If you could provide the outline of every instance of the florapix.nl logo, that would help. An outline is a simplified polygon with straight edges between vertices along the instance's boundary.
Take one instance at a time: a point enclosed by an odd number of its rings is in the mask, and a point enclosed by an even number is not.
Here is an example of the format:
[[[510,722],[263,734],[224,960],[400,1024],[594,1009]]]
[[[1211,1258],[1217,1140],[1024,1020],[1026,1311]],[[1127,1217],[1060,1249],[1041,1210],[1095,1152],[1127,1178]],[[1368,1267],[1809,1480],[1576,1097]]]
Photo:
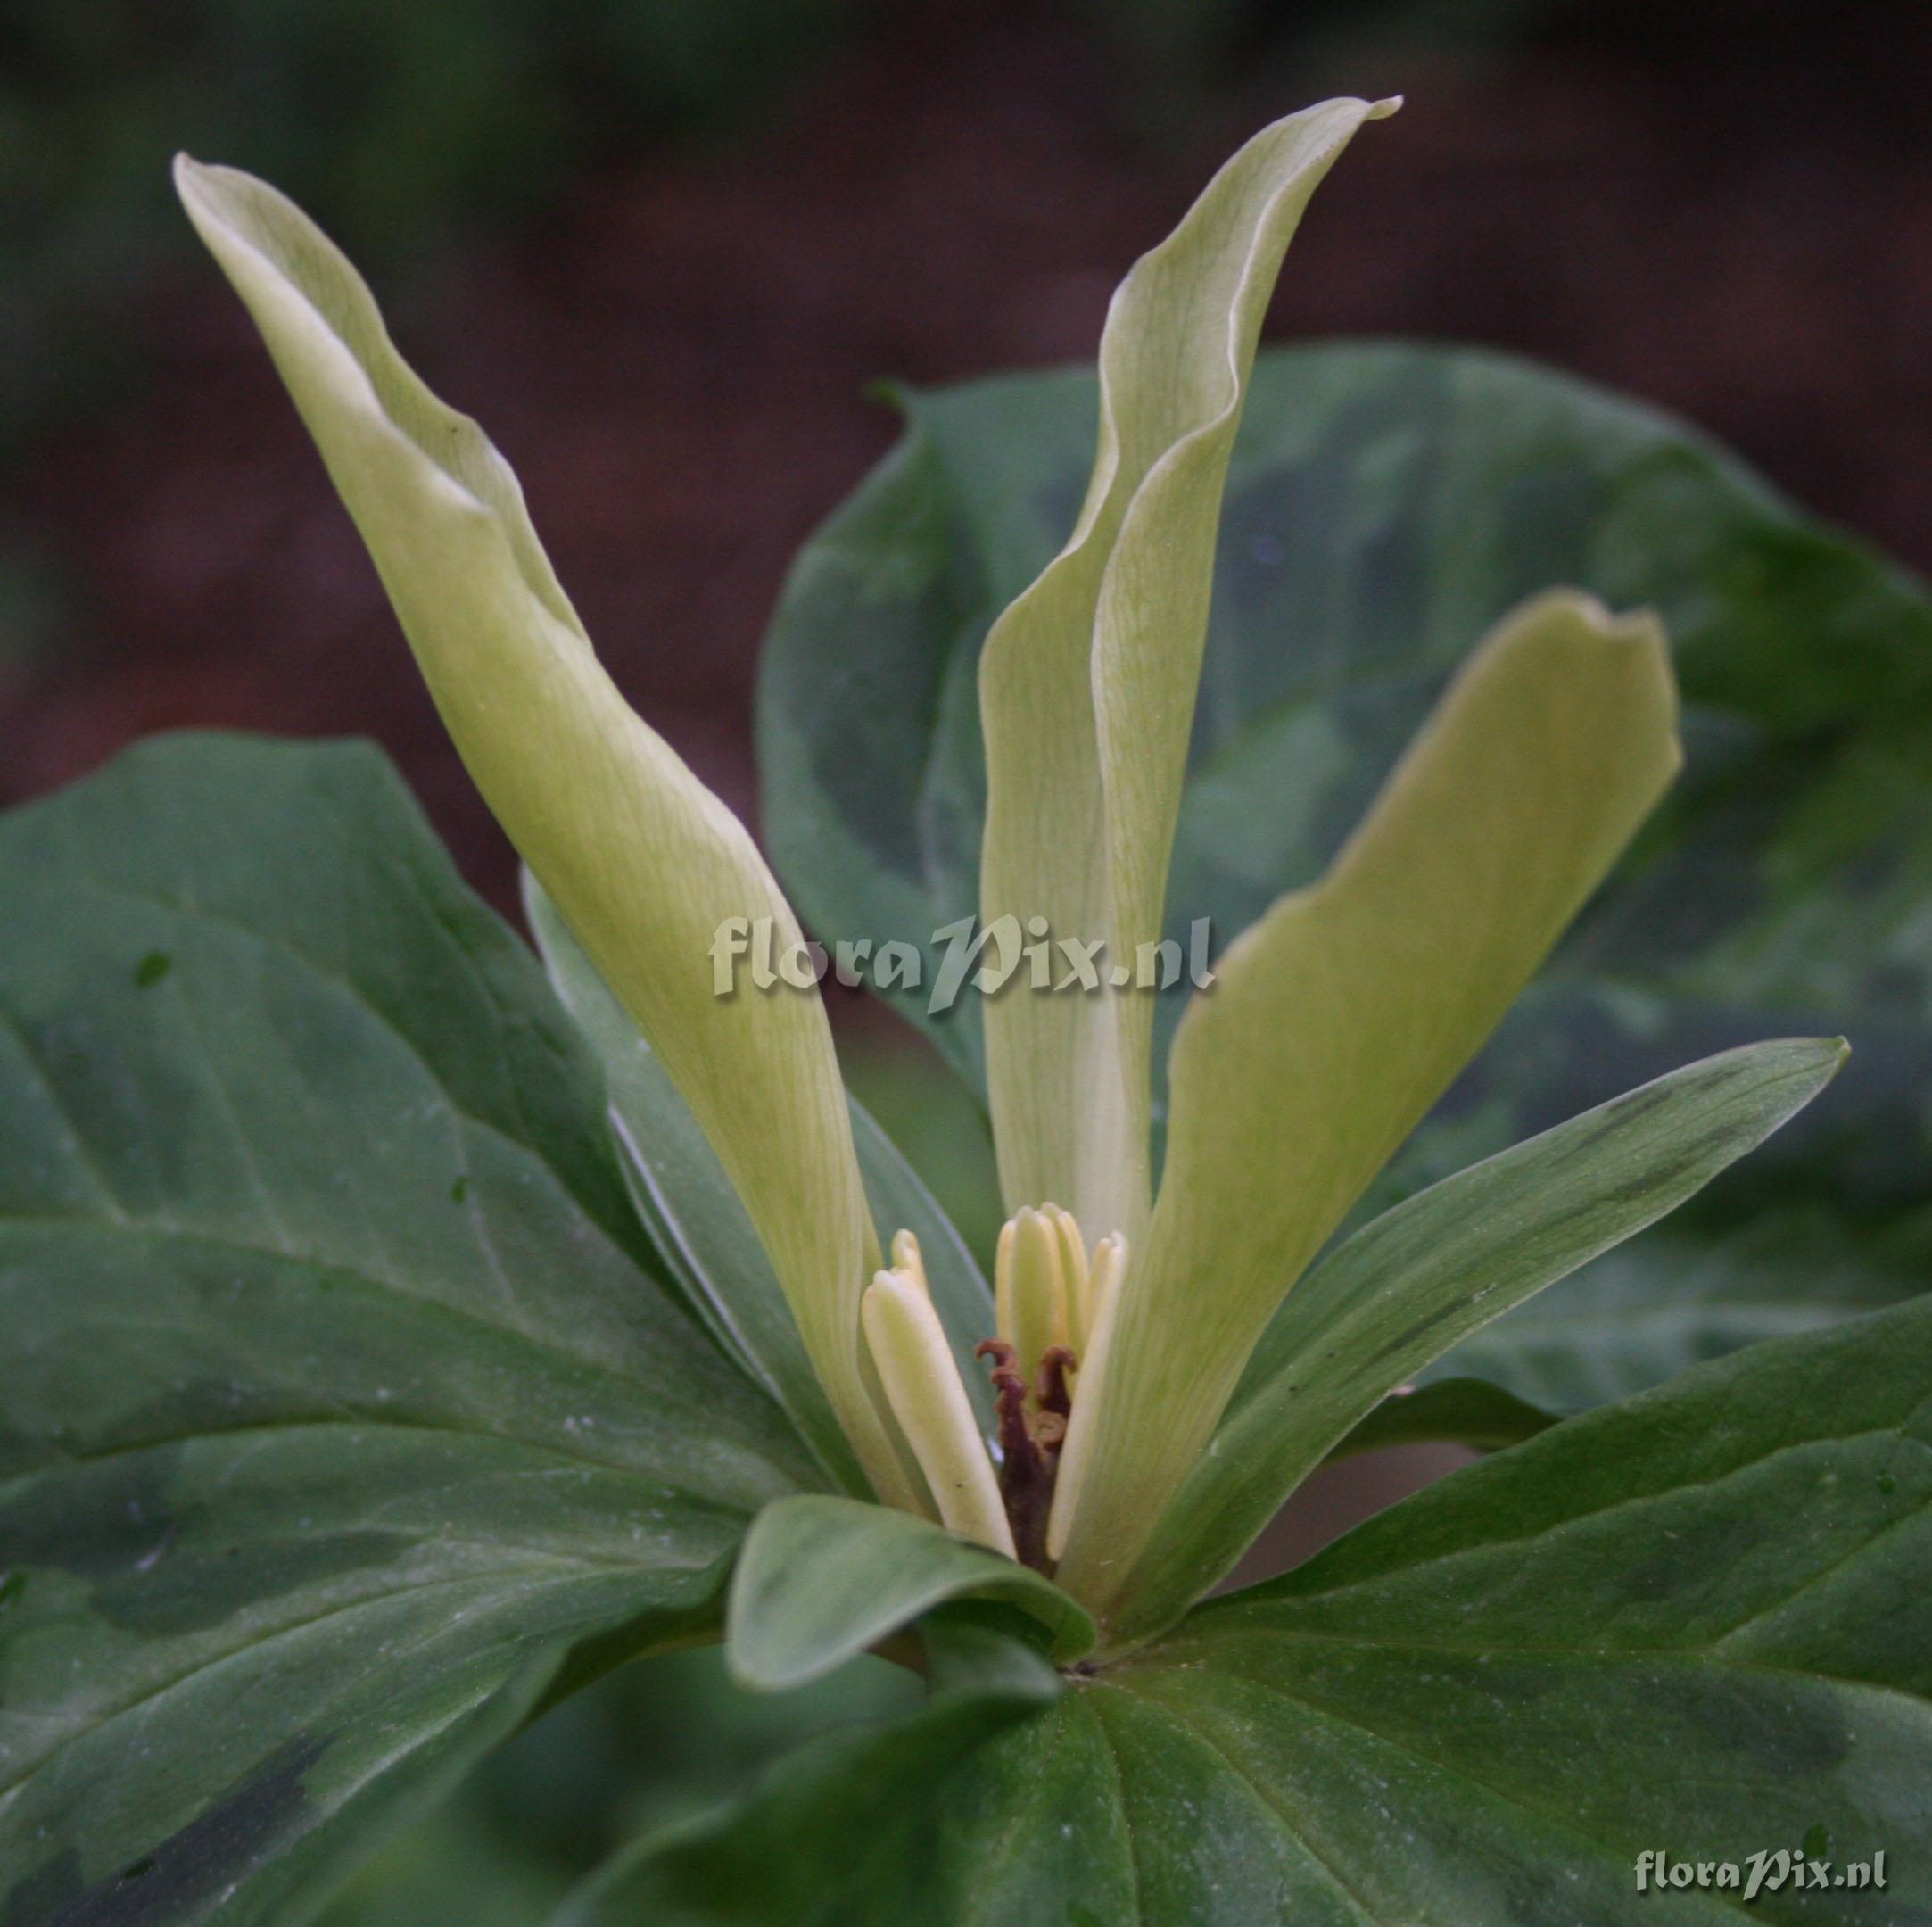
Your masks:
[[[1192,921],[1185,940],[1171,937],[1136,945],[1131,957],[1111,955],[1106,940],[1053,934],[1045,918],[1005,914],[985,924],[971,915],[940,927],[924,947],[902,939],[841,939],[830,946],[778,932],[771,917],[731,917],[718,925],[709,951],[717,997],[736,997],[747,985],[758,992],[813,989],[830,975],[841,985],[913,993],[929,985],[926,1011],[935,1016],[951,1009],[966,988],[991,997],[1012,987],[1056,995],[1136,990],[1157,993],[1182,986],[1203,991],[1212,985],[1210,919]]]

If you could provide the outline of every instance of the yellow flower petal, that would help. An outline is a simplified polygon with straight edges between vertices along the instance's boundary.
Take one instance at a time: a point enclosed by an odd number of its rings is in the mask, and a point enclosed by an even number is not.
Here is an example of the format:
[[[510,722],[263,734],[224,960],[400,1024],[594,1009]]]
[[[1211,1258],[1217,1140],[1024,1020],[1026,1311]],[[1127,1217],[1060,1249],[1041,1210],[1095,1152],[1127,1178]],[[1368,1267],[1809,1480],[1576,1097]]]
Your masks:
[[[1267,128],[1228,161],[1170,237],[1135,265],[1114,298],[1100,351],[1100,441],[1086,501],[1068,547],[995,624],[980,661],[979,689],[989,791],[982,859],[982,918],[1044,918],[1050,940],[1105,944],[1101,988],[1039,992],[1020,982],[986,1004],[987,1081],[1007,1211],[1060,1198],[1089,1235],[1139,1236],[1148,1211],[1150,997],[1108,980],[1160,936],[1167,873],[1198,683],[1222,490],[1262,320],[1281,259],[1314,189],[1359,126],[1396,105],[1341,99]]]
[[[1126,1279],[1099,1384],[1091,1362],[1076,1399],[1054,1518],[1062,1584],[1102,1617],[1157,1519],[1209,1439],[1249,1354],[1282,1296],[1371,1179],[1484,1040],[1663,792],[1679,765],[1675,692],[1663,633],[1649,616],[1614,618],[1584,595],[1553,591],[1508,617],[1464,666],[1353,837],[1317,886],[1283,897],[1231,947],[1179,1026],[1170,1060],[1170,1123],[1162,1188],[1144,1251]]]
[[[351,266],[295,205],[250,175],[179,160],[176,181],[188,214],[249,309],[370,553],[452,739],[499,821],[666,1067],[724,1164],[764,1243],[833,1406],[882,1498],[919,1509],[917,1487],[864,1385],[859,1336],[859,1298],[879,1253],[853,1147],[846,1102],[821,998],[790,989],[714,996],[713,946],[728,920],[769,918],[779,953],[800,937],[796,920],[744,827],[631,709],[603,668],[542,552],[512,472],[475,423],[443,406],[396,353],[369,291]]]

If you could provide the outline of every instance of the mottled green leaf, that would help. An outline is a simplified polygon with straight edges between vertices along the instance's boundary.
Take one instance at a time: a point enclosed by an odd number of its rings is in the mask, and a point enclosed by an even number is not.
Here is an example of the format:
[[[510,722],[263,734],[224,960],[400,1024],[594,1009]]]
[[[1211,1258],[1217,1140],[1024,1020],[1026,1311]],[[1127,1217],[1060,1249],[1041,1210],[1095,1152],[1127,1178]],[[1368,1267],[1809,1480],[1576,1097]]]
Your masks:
[[[1810,520],[1696,431],[1642,406],[1512,359],[1461,348],[1342,343],[1269,351],[1259,358],[1228,477],[1199,706],[1166,909],[1170,938],[1205,916],[1223,947],[1282,892],[1318,877],[1475,637],[1521,598],[1555,582],[1576,583],[1614,608],[1654,607],[1669,633],[1685,705],[1686,773],[1635,854],[1363,1208],[1364,1213],[1680,1065],[1766,1036],[1844,1031],[1857,1048],[1830,1098],[1672,1221],[1491,1328],[1452,1372],[1494,1374],[1532,1403],[1560,1382],[1567,1402],[1622,1395],[1702,1355],[1922,1289],[1928,1253],[1910,1229],[1932,1198],[1932,606],[1919,585],[1859,542]],[[917,941],[975,909],[985,785],[973,671],[987,625],[1054,555],[1078,515],[1097,412],[1093,376],[1079,371],[987,381],[906,398],[906,437],[800,556],[768,642],[760,693],[760,748],[772,849],[797,905],[820,935]],[[934,956],[917,990],[883,991],[972,1081],[983,1079],[978,998],[929,1017]],[[1157,1131],[1166,1046],[1189,991],[1155,996]],[[1771,1208],[1802,1236],[1803,1262],[1781,1262],[1787,1236],[1750,1231]],[[1614,1311],[1635,1292],[1645,1306],[1625,1344]]]
[[[772,1691],[799,1685],[822,1676],[948,1600],[970,1597],[1006,1600],[1040,1620],[1053,1636],[1054,1656],[1065,1664],[1079,1659],[1094,1644],[1093,1623],[1077,1604],[1039,1573],[896,1509],[831,1496],[804,1494],[775,1501],[760,1513],[740,1551],[732,1582],[727,1623],[727,1654],[735,1676],[745,1684]]]
[[[1168,1640],[1069,1685],[1059,1703],[964,1748],[935,1710],[807,1754],[673,1840],[641,1843],[612,1877],[593,1927],[741,1927],[777,1919],[892,1927],[910,1919],[1093,1927],[1556,1927],[1908,1923],[1932,1910],[1932,1308],[1920,1303],[1804,1338],[1757,1345],[1627,1403],[1560,1426],[1386,1511],[1287,1577],[1202,1607]],[[1799,1850],[1839,1870],[1886,1853],[1886,1889],[1767,1888],[1746,1908],[1738,1890],[1637,1891],[1638,1855],[1660,1849],[1695,1865]]]
[[[577,1669],[716,1625],[727,1562],[755,1510],[817,1476],[788,1427],[673,1302],[628,1204],[605,1130],[598,1070],[527,951],[463,888],[403,789],[373,750],[200,737],[153,741],[66,793],[0,819],[0,1317],[7,1339],[0,1448],[0,1911],[13,1927],[87,1920],[292,1922],[330,1876],[525,1715],[573,1648]]]

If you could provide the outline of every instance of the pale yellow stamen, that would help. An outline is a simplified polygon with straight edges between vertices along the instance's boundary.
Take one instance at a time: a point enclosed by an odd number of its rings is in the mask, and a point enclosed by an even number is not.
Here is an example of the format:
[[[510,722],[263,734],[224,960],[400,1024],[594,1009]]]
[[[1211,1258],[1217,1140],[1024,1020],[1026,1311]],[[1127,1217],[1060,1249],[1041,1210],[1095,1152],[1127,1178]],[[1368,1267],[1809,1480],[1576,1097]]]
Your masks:
[[[1016,1368],[1030,1387],[1040,1361],[1050,1348],[1070,1346],[1072,1336],[1067,1262],[1068,1238],[1059,1221],[1065,1217],[1072,1244],[1078,1245],[1080,1234],[1069,1217],[1050,1205],[1039,1210],[1022,1208],[1002,1232],[996,1263],[995,1307],[998,1336],[1014,1348]]]
[[[1071,1213],[1051,1203],[1020,1210],[1002,1229],[995,1263],[996,1336],[1012,1350],[1011,1364],[1027,1387],[1026,1429],[1033,1447],[1051,1452],[1067,1426],[1048,1529],[1048,1551],[1055,1558],[1068,1534],[1077,1487],[1086,1461],[1077,1440],[1094,1436],[1090,1406],[1101,1390],[1127,1250],[1119,1235],[1100,1239],[1090,1253]],[[903,1229],[891,1241],[892,1269],[877,1271],[862,1301],[862,1326],[879,1389],[949,1530],[1014,1557],[1018,1555],[1000,1482],[932,1299],[918,1240]],[[1085,1400],[1074,1394],[1070,1419],[1039,1409],[1039,1367],[1055,1347],[1077,1355],[1060,1380],[1072,1392],[1081,1384],[1090,1388]],[[1043,1476],[1054,1477],[1050,1457]]]
[[[893,1243],[899,1268],[877,1272],[861,1303],[863,1327],[888,1403],[926,1478],[945,1528],[1011,1557],[1015,1548],[992,1463],[945,1334],[928,1292],[915,1243],[904,1232]],[[912,1264],[905,1264],[902,1241],[909,1244]]]
[[[904,1273],[930,1303],[931,1294],[918,1239],[911,1230],[902,1228],[894,1235],[891,1245],[892,1267],[896,1270]]]
[[[1072,1213],[1051,1203],[1042,1207],[1043,1212],[1053,1220],[1059,1237],[1062,1270],[1066,1284],[1066,1344],[1077,1354],[1084,1351],[1092,1326],[1091,1285],[1088,1256],[1080,1229]]]

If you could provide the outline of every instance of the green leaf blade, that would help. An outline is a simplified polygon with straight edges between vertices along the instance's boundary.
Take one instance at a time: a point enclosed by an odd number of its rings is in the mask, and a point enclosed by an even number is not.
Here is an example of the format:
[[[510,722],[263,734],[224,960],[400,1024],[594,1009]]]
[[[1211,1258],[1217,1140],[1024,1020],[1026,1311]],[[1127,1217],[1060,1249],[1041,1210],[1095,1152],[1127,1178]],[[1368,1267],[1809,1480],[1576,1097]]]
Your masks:
[[[627,1927],[642,1919],[664,1927],[729,1923],[743,1927],[810,1918],[833,1904],[855,1923],[902,1923],[912,1907],[930,1907],[941,1920],[969,1915],[982,1884],[937,1851],[930,1814],[907,1790],[934,1784],[987,1741],[1024,1741],[1028,1717],[1061,1699],[1060,1680],[1026,1643],[978,1627],[936,1618],[921,1626],[932,1692],[927,1703],[890,1722],[827,1736],[780,1760],[742,1802],[637,1841],[621,1851],[555,1915],[550,1927]],[[779,1857],[760,1850],[776,1835],[785,1842]],[[926,1881],[929,1871],[941,1879],[937,1892]],[[1070,1824],[1058,1811],[1038,1818]],[[1079,1863],[1062,1850],[1069,1869]]]
[[[1609,1927],[1639,1918],[1705,1927],[1745,1915],[1779,1924],[1907,1919],[1932,1906],[1932,1304],[1921,1303],[1734,1354],[1639,1398],[1555,1427],[1384,1512],[1290,1575],[1201,1608],[1169,1638],[1070,1684],[1060,1700],[966,1748],[927,1754],[924,1801],[886,1824],[876,1784],[839,1763],[797,1757],[784,1789],[755,1789],[675,1841],[642,1844],[628,1859],[626,1892],[678,1927],[749,1927],[761,1898],[799,1895],[864,1926],[974,1906],[987,1915],[1112,1927],[1238,1927],[1274,1918],[1366,1927],[1395,1920],[1483,1927],[1559,1920]],[[1840,1870],[1886,1853],[1886,1888],[1806,1890],[1786,1878],[1744,1907],[1735,1889],[1637,1890],[1638,1855],[1735,1864],[1799,1848]],[[863,1840],[877,1852],[827,1856],[823,1844]]]
[[[1289,1293],[1254,1354],[1207,1454],[1195,1467],[1127,1586],[1135,1594],[1117,1630],[1126,1639],[1159,1630],[1225,1574],[1301,1480],[1394,1390],[1407,1383],[1463,1337],[1672,1210],[1808,1104],[1836,1075],[1846,1054],[1842,1040],[1796,1039],[1748,1046],[1674,1073],[1422,1192],[1355,1233]]]
[[[1008,1601],[1037,1618],[1051,1633],[1055,1659],[1069,1664],[1092,1649],[1095,1630],[1077,1604],[1036,1572],[904,1513],[859,1501],[805,1493],[776,1501],[760,1514],[746,1540],[734,1576],[727,1624],[727,1659],[742,1684],[778,1691],[820,1678],[937,1606],[962,1597]]]
[[[1678,1066],[1762,1038],[1845,1031],[1858,1048],[1818,1121],[1801,1121],[1693,1206],[1485,1332],[1442,1371],[1486,1377],[1555,1413],[1618,1399],[1740,1344],[1889,1304],[1924,1287],[1932,1145],[1922,1094],[1932,1083],[1922,901],[1932,837],[1932,603],[1922,583],[1862,542],[1808,516],[1697,429],[1631,399],[1494,351],[1396,341],[1273,347],[1259,355],[1227,480],[1200,699],[1168,890],[1167,938],[1207,917],[1218,949],[1282,893],[1318,878],[1474,637],[1545,583],[1573,581],[1614,608],[1655,607],[1670,633],[1686,704],[1687,774],[1628,864],[1361,1208],[1369,1212]],[[1098,418],[1091,370],[988,380],[910,396],[901,450],[801,557],[767,642],[760,689],[760,752],[774,859],[821,937],[925,939],[973,906],[985,796],[973,667],[989,622],[1056,554],[1078,515]],[[921,995],[891,994],[972,1084],[981,1080],[976,997],[934,1014]],[[1155,996],[1155,1123],[1163,1122],[1165,1045],[1186,1005],[1185,991]]]
[[[162,1890],[230,1921],[280,1921],[526,1715],[574,1647],[635,1650],[716,1625],[730,1555],[757,1508],[816,1476],[789,1429],[670,1300],[629,1208],[603,1132],[598,1074],[531,956],[461,885],[400,783],[371,750],[194,736],[151,742],[76,789],[0,820],[0,1318],[9,1333],[0,1479],[0,1892],[23,1916],[129,1901],[149,1862]]]
[[[1809,1165],[1798,1153],[1778,1157],[1776,1138],[1756,1158],[1779,1168],[1727,1181],[1733,1201],[1724,1212],[1693,1203],[1682,1214],[1603,1257],[1510,1316],[1472,1335],[1421,1375],[1425,1381],[1472,1374],[1553,1417],[1565,1417],[1626,1398],[1709,1360],[1765,1338],[1827,1328],[1844,1319],[1900,1303],[1923,1292],[1932,1264],[1927,1226],[1914,1217],[1861,1225],[1799,1190],[1792,1168]],[[1842,1118],[1856,1099],[1835,1089],[1829,1108]],[[1738,1195],[1757,1209],[1741,1218]]]

